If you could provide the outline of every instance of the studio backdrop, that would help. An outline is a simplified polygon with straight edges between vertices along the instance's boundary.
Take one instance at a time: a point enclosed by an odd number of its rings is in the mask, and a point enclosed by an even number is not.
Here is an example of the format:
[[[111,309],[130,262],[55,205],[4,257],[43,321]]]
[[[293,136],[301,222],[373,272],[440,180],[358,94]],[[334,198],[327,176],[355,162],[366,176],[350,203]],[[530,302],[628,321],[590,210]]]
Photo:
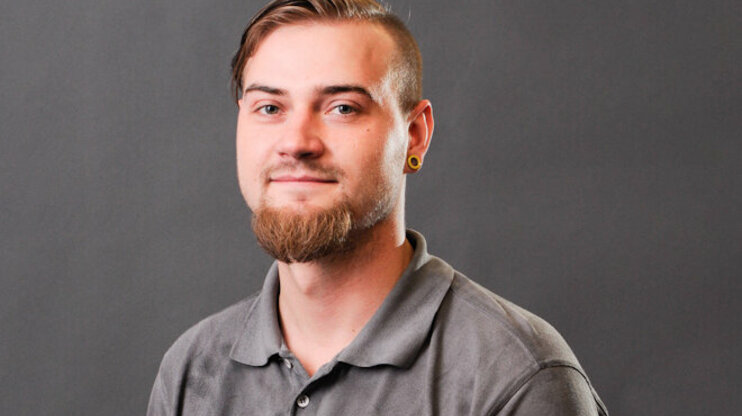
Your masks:
[[[432,101],[437,126],[423,169],[408,180],[407,224],[427,236],[430,251],[491,290],[540,315],[558,328],[577,354],[612,415],[671,415],[734,414],[740,409],[740,339],[742,248],[742,163],[741,128],[742,6],[733,0],[686,1],[389,1],[417,37],[424,57],[424,95]],[[0,415],[143,415],[162,354],[187,327],[258,290],[271,260],[256,245],[236,179],[234,140],[236,109],[229,91],[229,63],[247,21],[263,4],[255,0],[71,1],[5,0],[0,11]]]

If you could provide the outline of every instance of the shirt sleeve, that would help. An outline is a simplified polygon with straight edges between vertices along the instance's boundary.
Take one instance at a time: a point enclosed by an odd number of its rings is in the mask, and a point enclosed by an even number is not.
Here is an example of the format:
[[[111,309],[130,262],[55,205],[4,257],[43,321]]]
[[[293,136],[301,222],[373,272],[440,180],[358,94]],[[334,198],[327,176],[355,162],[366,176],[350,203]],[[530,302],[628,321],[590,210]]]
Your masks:
[[[498,416],[528,416],[532,415],[569,416],[607,416],[597,402],[592,393],[592,389],[582,374],[572,367],[564,366],[557,366],[544,368],[535,373],[511,398],[499,412],[494,414]]]
[[[173,413],[169,406],[164,387],[162,383],[162,375],[159,371],[156,378],[151,392],[146,415],[149,416],[171,416]]]

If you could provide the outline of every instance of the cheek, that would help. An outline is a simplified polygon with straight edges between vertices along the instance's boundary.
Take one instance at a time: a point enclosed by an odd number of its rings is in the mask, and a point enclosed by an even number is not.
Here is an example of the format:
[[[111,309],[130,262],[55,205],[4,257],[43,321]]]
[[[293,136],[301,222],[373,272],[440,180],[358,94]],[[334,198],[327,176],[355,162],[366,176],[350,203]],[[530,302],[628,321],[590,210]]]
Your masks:
[[[403,130],[398,129],[390,134],[383,151],[384,152],[383,157],[385,165],[384,167],[387,171],[387,175],[399,176],[396,174],[401,174],[403,173],[406,160],[406,148],[407,146],[406,137]]]
[[[256,132],[248,130],[238,124],[236,142],[236,156],[238,181],[243,197],[251,208],[255,207],[259,199],[260,189],[260,174],[263,165],[259,156],[265,151],[259,147],[260,140],[256,140],[257,137]]]
[[[238,132],[236,142],[236,153],[238,172],[241,178],[249,173],[249,168],[255,165],[251,159],[254,156],[254,151],[251,144],[245,135],[245,132],[238,129]]]
[[[269,136],[266,131],[253,125],[249,125],[239,118],[237,125],[236,140],[236,152],[238,168],[246,173],[252,172],[260,169],[263,163],[261,159],[268,153],[270,144],[265,138]]]
[[[395,188],[397,182],[401,181],[405,160],[404,145],[399,143],[399,137],[392,134],[387,137],[377,141],[369,148],[359,150],[364,156],[362,160],[358,165],[363,167],[359,174],[367,180],[366,186],[375,183],[377,187],[384,189]]]

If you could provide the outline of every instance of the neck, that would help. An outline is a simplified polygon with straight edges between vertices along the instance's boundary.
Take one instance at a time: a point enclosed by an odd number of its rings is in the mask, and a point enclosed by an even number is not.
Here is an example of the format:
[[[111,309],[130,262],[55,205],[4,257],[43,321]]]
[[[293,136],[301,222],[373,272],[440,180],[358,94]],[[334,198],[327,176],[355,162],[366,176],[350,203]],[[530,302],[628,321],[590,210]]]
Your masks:
[[[405,237],[404,225],[400,215],[390,215],[387,219],[372,227],[353,251],[337,257],[306,263],[279,263],[280,292],[278,301],[280,318],[285,342],[310,376],[323,364],[329,361],[341,350],[351,342],[377,310],[408,264],[412,256],[413,249]]]

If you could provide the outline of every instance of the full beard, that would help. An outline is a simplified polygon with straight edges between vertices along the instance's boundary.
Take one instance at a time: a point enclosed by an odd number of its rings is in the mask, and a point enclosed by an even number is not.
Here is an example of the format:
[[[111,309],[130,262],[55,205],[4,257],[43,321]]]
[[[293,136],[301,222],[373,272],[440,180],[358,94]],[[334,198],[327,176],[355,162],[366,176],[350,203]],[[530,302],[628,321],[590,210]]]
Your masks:
[[[354,246],[353,241],[354,228],[353,213],[348,203],[337,205],[331,208],[305,213],[298,213],[292,210],[264,207],[256,211],[252,218],[252,228],[259,244],[266,252],[278,260],[287,263],[300,263],[309,262],[335,254],[339,254],[351,251]]]

